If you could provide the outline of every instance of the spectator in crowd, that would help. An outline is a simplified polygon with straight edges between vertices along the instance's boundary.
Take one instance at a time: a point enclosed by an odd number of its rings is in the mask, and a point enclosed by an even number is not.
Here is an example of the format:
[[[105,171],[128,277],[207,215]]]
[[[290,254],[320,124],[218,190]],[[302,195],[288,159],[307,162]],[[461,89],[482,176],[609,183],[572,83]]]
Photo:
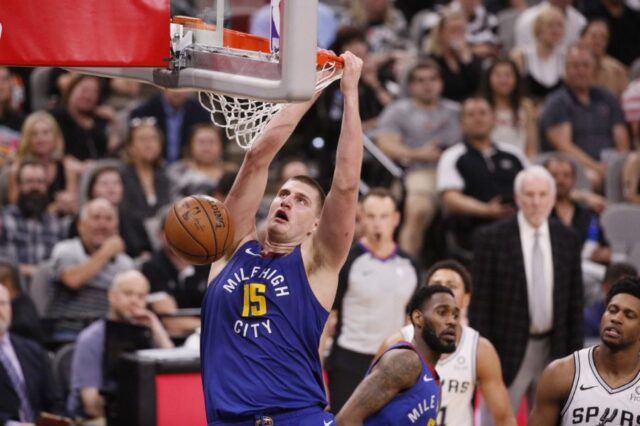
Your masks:
[[[219,180],[227,167],[224,160],[224,148],[221,129],[210,124],[203,123],[194,125],[188,143],[185,148],[184,158],[170,165],[166,170],[171,183],[171,190],[170,199],[175,200],[192,194],[209,193],[216,187]]]
[[[409,45],[407,27],[407,23],[402,13],[395,8],[391,0],[355,0],[351,2],[351,6],[344,15],[340,26],[349,26],[356,27],[364,31],[367,35],[367,41],[373,54],[389,56],[393,52],[400,53],[409,49]]]
[[[515,24],[515,38],[516,46],[521,47],[534,44],[535,37],[534,32],[535,20],[542,11],[550,5],[560,9],[564,17],[564,33],[561,45],[566,49],[577,41],[581,31],[587,22],[584,16],[576,9],[571,5],[573,0],[545,0],[535,5],[530,7],[520,14]]]
[[[341,27],[338,31],[332,50],[338,54],[350,51],[364,61],[363,77],[359,83],[359,104],[360,112],[363,122],[363,130],[368,131],[375,128],[378,122],[377,118],[385,106],[392,102],[393,96],[379,79],[379,67],[383,64],[376,62],[375,55],[370,55],[365,32],[357,27]],[[342,99],[339,89],[339,83],[335,82],[325,90],[315,106],[320,119],[326,121],[326,125],[330,126],[327,133],[327,138],[337,140],[340,130],[340,125],[343,111],[342,104]],[[334,141],[331,146],[335,146]]]
[[[438,417],[441,425],[474,426],[474,400],[477,388],[498,426],[516,426],[516,421],[502,376],[500,361],[493,345],[476,331],[468,326],[466,312],[471,296],[472,279],[467,269],[456,260],[444,260],[435,263],[426,273],[424,282],[428,286],[441,285],[452,290],[461,314],[456,330],[456,351],[450,355],[442,355],[436,366],[436,370],[441,379],[442,399]],[[415,330],[411,323],[402,328],[400,332],[387,339],[378,352],[380,356],[390,346],[401,341],[412,341]]]
[[[147,299],[150,309],[157,314],[174,314],[178,309],[191,308],[200,308],[208,283],[209,267],[189,264],[176,255],[167,244],[163,230],[159,234],[160,248],[154,251],[150,259],[142,264],[141,271],[149,281],[151,285],[150,294]],[[162,320],[171,336],[184,336],[193,332],[200,324],[199,318],[189,317],[167,317]],[[159,223],[164,224],[167,214],[163,214]]]
[[[29,115],[24,123],[15,162],[6,171],[7,199],[9,203],[16,203],[19,195],[16,182],[17,172],[21,162],[26,161],[37,161],[44,165],[46,173],[47,204],[50,204],[49,209],[53,212],[61,214],[69,214],[77,211],[77,170],[74,166],[74,161],[64,157],[65,146],[63,136],[57,122],[48,112],[38,111]]]
[[[18,195],[17,202],[4,208],[0,214],[0,255],[12,259],[18,263],[21,274],[30,279],[35,272],[39,263],[49,258],[54,245],[66,236],[66,227],[64,221],[55,215],[48,213],[47,208],[48,204],[46,170],[43,164],[30,161],[22,161],[19,166],[17,172],[17,185]]]
[[[459,104],[442,98],[443,83],[439,66],[430,59],[418,63],[409,70],[406,83],[409,97],[397,101],[386,107],[381,117],[376,138],[379,146],[385,154],[406,167],[404,180],[407,193],[405,200],[404,219],[399,238],[399,245],[410,255],[417,259],[421,252],[424,233],[436,213],[436,176],[435,169],[442,150],[458,142],[461,136],[459,121]]]
[[[359,84],[359,110],[365,132],[375,131],[379,123],[379,117],[384,108],[393,101],[394,97],[379,75],[385,64],[386,56],[378,56],[370,54],[365,32],[357,27],[341,27],[338,32],[332,50],[338,54],[350,51],[363,60],[363,72]],[[319,129],[325,143],[322,149],[315,152],[314,156],[319,168],[319,179],[324,188],[328,188],[334,170],[336,145],[340,132],[343,113],[343,98],[340,89],[340,82],[336,81],[325,89],[311,111],[315,112],[318,121],[316,126],[308,126],[314,133],[310,138],[316,137]]]
[[[584,298],[586,304],[602,300],[601,285],[606,269],[605,265],[609,264],[611,257],[611,250],[604,237],[598,215],[588,207],[579,201],[580,197],[575,189],[576,177],[576,166],[571,159],[557,155],[547,160],[544,165],[553,177],[556,185],[556,200],[550,217],[558,220],[566,226],[573,229],[578,236],[581,249]]]
[[[465,15],[457,9],[445,8],[442,13],[438,24],[433,33],[428,53],[440,66],[440,75],[444,85],[442,93],[443,97],[459,102],[476,92],[482,73],[480,59],[474,55],[466,38],[466,29],[467,23]]]
[[[497,35],[498,23],[497,17],[488,11],[480,0],[455,0],[450,3],[450,7],[455,10],[461,11],[465,17],[467,22],[466,29],[466,38],[474,54],[481,58],[485,58],[494,56],[498,53],[499,43]],[[439,10],[430,8],[425,8],[413,18],[411,22],[411,36],[420,51],[426,51],[430,42],[429,38],[434,27],[436,27],[440,19]]]
[[[640,57],[640,33],[637,28],[640,28],[640,11],[630,8],[625,2],[625,0],[600,0],[598,1],[585,2],[586,9],[585,14],[590,20],[596,18],[602,18],[607,22],[611,33],[607,53],[629,68],[634,60]]]
[[[564,356],[582,347],[583,335],[582,328],[583,296],[580,263],[580,246],[575,234],[563,225],[549,218],[555,198],[555,184],[552,176],[541,166],[533,166],[520,172],[516,178],[514,188],[519,211],[517,216],[497,222],[478,231],[475,240],[473,265],[474,293],[469,310],[470,325],[493,343],[499,355],[514,412],[518,411],[522,397],[527,396],[530,408],[537,384],[544,368],[552,359]]]
[[[78,74],[71,77],[62,98],[62,106],[54,109],[52,113],[61,129],[65,143],[65,155],[74,160],[73,165],[78,172],[84,171],[91,161],[103,158],[109,151],[110,146],[109,135],[109,126],[115,119],[115,111],[110,107],[100,105],[102,90],[102,81],[97,77],[84,74]]]
[[[610,32],[607,22],[601,18],[597,18],[590,21],[584,28],[581,34],[580,43],[591,51],[596,60],[596,66],[594,78],[594,84],[607,89],[614,95],[619,98],[629,83],[626,68],[622,63],[607,54],[607,49],[610,37]]]
[[[0,424],[7,426],[34,425],[42,412],[61,414],[65,413],[62,396],[53,378],[48,355],[44,348],[34,341],[19,336],[9,331],[12,320],[12,310],[10,301],[9,292],[5,286],[0,283]]]
[[[163,136],[155,118],[149,117],[145,118],[133,118],[130,123],[130,127],[126,142],[126,152],[127,164],[123,167],[121,174],[124,187],[124,192],[122,204],[122,209],[130,211],[135,218],[142,220],[152,217],[164,206],[170,202],[169,194],[170,183],[162,157]]]
[[[337,295],[329,321],[337,321],[333,345],[326,364],[329,381],[329,393],[331,409],[335,414],[339,411],[365,375],[377,351],[384,339],[401,327],[405,320],[405,307],[418,285],[418,272],[412,260],[398,248],[393,238],[394,232],[400,221],[395,199],[387,189],[375,188],[366,194],[361,201],[361,220],[363,235],[351,251],[340,273]]]
[[[130,117],[130,123],[136,118],[154,117],[158,127],[165,136],[164,157],[169,164],[181,158],[183,150],[189,139],[189,134],[194,124],[210,122],[209,113],[187,92],[166,90],[152,97],[131,112]]]
[[[640,78],[637,78],[631,82],[622,95],[622,105],[625,116],[625,120],[630,128],[631,134],[631,146],[636,147],[640,145]]]
[[[103,198],[110,202],[118,211],[118,224],[119,234],[124,242],[127,255],[133,258],[147,257],[151,254],[152,246],[148,233],[142,220],[134,216],[131,211],[122,208],[122,203],[124,191],[124,186],[120,172],[122,165],[118,160],[100,160],[90,167],[85,174],[83,182],[86,182],[86,187],[81,188],[81,205],[96,198]],[[69,238],[73,238],[78,235],[77,226],[78,217],[75,217],[70,227]]]
[[[600,322],[606,306],[604,301],[604,297],[610,290],[613,285],[620,279],[627,276],[638,277],[638,271],[636,267],[629,263],[619,262],[609,265],[601,284],[601,296],[599,300],[590,304],[585,305],[584,312],[584,332],[585,338],[598,338],[600,330]]]
[[[623,172],[623,196],[625,201],[631,203],[640,204],[640,144],[637,144],[638,148],[629,155],[625,161]]]
[[[4,67],[0,67],[0,126],[5,126],[16,131],[21,129],[24,119],[24,115],[17,109],[13,103],[13,88],[14,90],[13,76],[9,68]]]
[[[53,340],[60,342],[73,341],[82,329],[86,319],[104,316],[108,309],[107,290],[115,274],[135,268],[132,259],[126,255],[124,242],[118,233],[118,217],[116,208],[107,200],[99,198],[90,201],[81,209],[78,225],[79,237],[61,241],[54,247],[51,257],[55,282],[51,283],[53,287],[53,294],[48,307],[46,316],[55,320],[52,332]]]
[[[565,86],[550,94],[546,99],[540,118],[540,127],[546,147],[566,153],[577,160],[587,168],[587,174],[595,189],[601,188],[605,177],[606,166],[601,158],[602,150],[613,148],[622,152],[629,150],[629,139],[621,108],[617,99],[606,90],[594,86],[593,79],[596,64],[593,54],[585,48],[577,45],[571,47],[567,52],[565,72]]]
[[[556,198],[551,217],[557,219],[566,226],[574,229],[578,235],[581,245],[586,243],[589,238],[597,237],[589,234],[595,230],[592,228],[594,219],[598,223],[597,214],[582,201],[584,196],[576,190],[576,179],[577,169],[574,160],[561,155],[556,155],[546,160],[544,166],[552,175],[556,184]],[[610,254],[607,249],[597,254],[593,252],[593,260],[602,263],[609,263]],[[599,230],[599,225],[596,225],[596,230]]]
[[[12,318],[9,330],[10,332],[35,341],[42,344],[45,342],[45,336],[36,307],[32,299],[22,290],[20,273],[18,267],[12,260],[0,258],[0,284],[4,286],[8,291],[11,302]]]
[[[631,131],[633,144],[635,148],[628,156],[625,162],[623,170],[623,194],[624,200],[631,203],[640,204],[640,79],[635,79],[629,86],[623,95],[622,104],[624,109],[625,119]]]
[[[495,123],[491,138],[496,142],[513,145],[522,151],[528,158],[532,158],[536,155],[538,150],[536,120],[536,111],[532,102],[522,94],[522,80],[516,65],[511,59],[498,59],[492,63],[484,75],[482,89],[483,96],[490,102],[495,118]]]
[[[495,120],[490,104],[484,97],[471,97],[464,101],[461,120],[464,137],[463,141],[446,150],[441,157],[437,170],[437,189],[449,217],[447,226],[451,232],[457,246],[464,250],[471,250],[473,234],[477,227],[495,220],[513,215],[515,211],[513,197],[513,184],[516,174],[528,164],[522,152],[513,146],[496,142],[491,139]]]
[[[525,81],[527,93],[540,103],[548,94],[561,86],[565,60],[565,47],[561,44],[565,29],[564,15],[560,9],[554,6],[549,5],[540,11],[533,23],[534,40],[529,44],[518,46],[511,52],[511,56],[516,63]]]
[[[75,346],[71,368],[71,391],[67,403],[67,408],[70,414],[86,418],[97,418],[105,416],[105,399],[100,392],[105,386],[110,378],[105,376],[104,363],[107,321],[121,322],[148,328],[150,332],[150,339],[148,347],[167,348],[173,348],[173,344],[158,318],[150,311],[145,308],[145,299],[149,292],[149,281],[139,272],[134,270],[120,273],[115,276],[108,291],[109,307],[107,319],[99,319],[86,328],[79,336]]]

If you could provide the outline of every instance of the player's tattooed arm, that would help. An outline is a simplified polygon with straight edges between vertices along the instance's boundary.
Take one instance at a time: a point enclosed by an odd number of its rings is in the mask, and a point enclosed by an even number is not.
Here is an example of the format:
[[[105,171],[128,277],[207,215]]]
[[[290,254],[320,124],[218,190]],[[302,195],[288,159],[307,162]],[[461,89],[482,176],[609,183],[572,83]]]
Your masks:
[[[416,352],[406,349],[397,349],[386,353],[368,376],[362,381],[336,417],[336,423],[341,426],[362,425],[365,418],[377,412],[381,409],[399,393],[415,385],[421,372],[422,364]]]

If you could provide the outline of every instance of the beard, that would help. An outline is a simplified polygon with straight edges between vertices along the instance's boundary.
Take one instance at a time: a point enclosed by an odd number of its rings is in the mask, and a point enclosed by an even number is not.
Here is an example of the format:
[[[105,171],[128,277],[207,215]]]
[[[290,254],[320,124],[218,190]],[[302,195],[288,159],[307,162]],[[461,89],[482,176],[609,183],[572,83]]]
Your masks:
[[[40,217],[46,210],[49,202],[47,194],[36,190],[34,190],[28,193],[20,193],[18,199],[18,207],[24,216],[33,218],[36,217]]]
[[[436,352],[441,353],[450,353],[455,352],[456,346],[455,340],[453,343],[447,343],[443,341],[436,335],[434,331],[427,326],[424,326],[421,333],[422,338],[429,347]]]

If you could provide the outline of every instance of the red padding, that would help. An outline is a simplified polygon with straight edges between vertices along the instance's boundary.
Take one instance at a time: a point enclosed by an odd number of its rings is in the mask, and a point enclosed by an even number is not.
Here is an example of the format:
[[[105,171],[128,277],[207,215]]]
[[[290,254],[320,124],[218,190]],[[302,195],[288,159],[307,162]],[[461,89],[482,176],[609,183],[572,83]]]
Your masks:
[[[166,66],[164,59],[169,56],[170,37],[169,28],[169,0],[27,0],[11,1],[0,1],[0,64],[34,66],[140,66],[159,67]]]
[[[174,426],[178,425],[199,426],[205,426],[207,424],[201,378],[200,373],[186,373],[164,374],[165,373],[156,375],[156,400],[157,426]]]

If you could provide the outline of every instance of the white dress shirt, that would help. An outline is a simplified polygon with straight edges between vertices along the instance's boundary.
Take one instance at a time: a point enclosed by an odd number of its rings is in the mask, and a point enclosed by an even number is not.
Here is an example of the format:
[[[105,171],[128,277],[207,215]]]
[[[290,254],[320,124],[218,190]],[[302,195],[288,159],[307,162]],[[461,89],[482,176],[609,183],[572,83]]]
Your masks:
[[[539,324],[530,323],[530,333],[535,334],[540,334],[545,333],[551,330],[553,325],[553,293],[554,286],[553,269],[553,259],[548,221],[546,221],[537,229],[532,226],[525,218],[521,210],[517,216],[519,230],[527,283],[527,288],[529,304],[529,311],[532,311],[531,301],[534,297],[538,299],[543,298],[545,303],[551,307],[550,311],[552,315],[543,322]],[[538,289],[533,289],[532,278],[532,256],[534,241],[534,236],[536,231],[540,233],[539,240],[540,247],[542,251],[544,260],[544,269],[545,285],[546,287],[543,292]]]

